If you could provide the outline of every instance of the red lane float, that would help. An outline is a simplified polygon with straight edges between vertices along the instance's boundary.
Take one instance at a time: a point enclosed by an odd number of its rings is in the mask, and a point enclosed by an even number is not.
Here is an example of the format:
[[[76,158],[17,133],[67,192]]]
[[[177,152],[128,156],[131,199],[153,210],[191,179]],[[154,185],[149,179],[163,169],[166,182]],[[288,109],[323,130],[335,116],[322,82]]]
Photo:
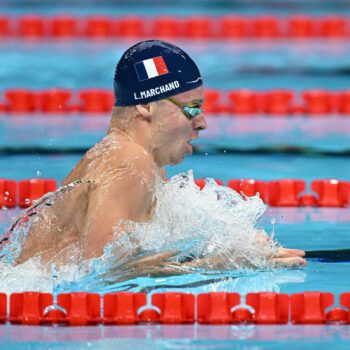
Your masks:
[[[163,16],[165,17],[158,17],[154,19],[152,33],[155,37],[170,38],[174,38],[182,36],[183,34],[182,29],[183,31],[183,24],[181,19],[174,18],[169,16],[169,17]]]
[[[210,113],[218,113],[222,112],[220,104],[221,100],[221,92],[218,90],[205,90],[204,94],[205,96],[205,101],[203,105],[203,108],[205,112]]]
[[[49,192],[55,191],[57,188],[57,184],[56,180],[50,179],[31,179],[27,180],[23,180],[19,182],[19,206],[24,208],[32,205],[34,201],[40,198]]]
[[[104,309],[103,320],[103,324],[136,324],[139,320],[138,310],[142,307],[146,305],[147,301],[146,293],[140,293],[120,292],[118,293],[109,293],[104,295],[103,300]]]
[[[109,90],[97,89],[88,89],[80,92],[79,97],[81,101],[81,109],[83,112],[90,113],[107,112],[111,110],[114,104],[114,96],[113,92]]]
[[[157,293],[152,295],[152,305],[160,309],[159,321],[160,323],[169,324],[173,324],[194,323],[195,319],[194,315],[195,305],[195,298],[193,294],[188,294],[175,292],[167,293]]]
[[[12,208],[16,206],[17,204],[16,198],[17,190],[17,185],[16,181],[12,180],[4,179],[0,179],[0,208],[4,207],[8,208]]]
[[[311,190],[315,192],[318,195],[317,204],[320,207],[347,207],[349,204],[350,187],[350,183],[344,181],[340,181],[335,179],[330,179],[326,180],[316,180],[312,181],[311,186]]]
[[[4,293],[0,293],[0,323],[5,323],[7,320],[7,295]]]
[[[248,37],[249,33],[249,21],[248,19],[236,16],[224,16],[219,22],[219,31],[218,33],[219,37],[226,39],[240,39]]]
[[[293,324],[321,324],[326,322],[327,316],[326,309],[334,304],[334,297],[332,293],[318,292],[306,292],[302,293],[294,294],[290,297],[291,303],[291,320]]]
[[[350,91],[331,92],[320,90],[305,90],[302,94],[302,104],[296,103],[298,96],[292,90],[275,90],[260,92],[245,89],[241,90],[223,91],[208,88],[205,92],[205,101],[203,108],[207,114],[216,114],[225,113],[239,116],[259,114],[266,115],[298,115],[302,114],[313,116],[317,115],[328,116],[333,113],[344,115],[350,115]],[[114,95],[111,90],[94,88],[75,92],[71,90],[55,88],[41,91],[34,91],[27,89],[10,89],[4,92],[5,102],[0,104],[0,112],[22,113],[47,112],[81,112],[85,113],[92,112],[101,113],[110,112],[114,102]],[[56,107],[62,105],[62,110]]]
[[[283,294],[268,292],[262,292],[258,293],[248,293],[246,297],[246,304],[252,307],[255,311],[253,317],[254,323],[259,324],[284,324],[288,323],[289,315],[289,297],[287,294]]]
[[[40,111],[47,113],[69,112],[69,103],[72,97],[72,91],[68,90],[60,89],[52,89],[43,92],[39,94]]]
[[[299,196],[299,206],[304,207],[317,207],[317,198],[315,198],[315,196],[311,194],[303,194]]]
[[[304,180],[284,179],[282,180],[272,181],[267,184],[268,190],[268,204],[271,206],[280,206],[295,207],[299,205],[299,197],[302,192],[306,190],[306,183]]]
[[[59,294],[57,298],[57,305],[53,305],[53,295],[49,293],[30,292],[12,293],[9,298],[9,313],[7,317],[7,297],[6,293],[0,293],[0,323],[8,321],[14,324],[32,325],[55,324],[60,324],[72,326],[97,325],[102,323],[106,325],[121,325],[136,324],[145,322],[169,324],[192,324],[196,322],[203,324],[229,324],[238,323],[242,324],[253,323],[258,325],[263,324],[287,324],[290,317],[292,324],[350,324],[350,293],[342,293],[339,300],[340,306],[334,308],[334,294],[320,291],[299,293],[290,295],[270,292],[248,293],[243,304],[239,293],[223,292],[215,292],[196,295],[176,292],[158,293],[152,295],[151,306],[147,304],[147,294],[125,292],[109,293],[103,296],[103,317],[101,317],[101,295],[94,293],[78,292]],[[195,317],[195,304],[197,308],[197,314]]]
[[[305,110],[306,114],[313,115],[318,115],[329,114],[333,112],[334,110],[335,95],[333,93],[321,90],[310,90],[302,93],[302,97],[305,105]]]
[[[234,319],[232,309],[237,306],[241,304],[240,296],[238,293],[212,292],[213,293],[199,294],[197,297],[197,322],[204,324],[222,324],[233,323]]]
[[[92,38],[107,38],[112,36],[113,32],[113,25],[112,20],[108,17],[101,16],[97,16],[95,17],[91,17],[86,20],[86,22],[85,35]]]
[[[78,35],[78,19],[71,16],[58,16],[52,18],[48,25],[49,29],[49,35],[54,37],[55,38],[70,38],[74,37]]]
[[[320,34],[322,37],[329,38],[346,38],[348,34],[347,25],[347,20],[343,18],[334,16],[333,17],[329,17],[323,18],[320,20]]]
[[[280,31],[281,25],[279,19],[275,17],[267,16],[264,16],[253,19],[253,23],[252,27],[253,31],[253,36],[259,38],[277,38],[281,36],[282,36],[281,29]]]
[[[23,16],[18,19],[18,35],[22,37],[29,38],[39,38],[43,37],[47,33],[46,28],[47,20],[38,16],[32,15],[28,15],[30,16]]]
[[[10,296],[10,308],[9,321],[14,324],[37,325],[41,324],[45,322],[45,316],[44,312],[46,308],[53,305],[53,295],[49,293],[29,292],[25,292],[21,293],[12,293]]]
[[[29,90],[23,89],[13,89],[5,91],[5,98],[9,101],[6,105],[6,109],[10,112],[15,113],[31,113],[37,111],[38,101],[38,97],[37,93]]]
[[[0,17],[0,37],[5,37],[10,35],[10,22],[9,18],[4,17]]]
[[[228,181],[227,186],[233,189],[237,192],[249,197],[255,196],[258,192],[260,197],[266,204],[267,200],[267,190],[266,183],[262,181],[251,179],[234,179]]]
[[[288,323],[289,311],[289,296],[285,294],[272,293],[268,292],[254,293],[248,293],[246,297],[246,305],[241,304],[241,299],[239,293],[212,292],[214,293],[200,294],[197,297],[197,319],[198,323],[211,324],[250,323],[263,324],[284,324]],[[246,306],[253,308],[253,313]]]
[[[97,38],[130,37],[152,37],[157,36],[162,37],[200,39],[239,39],[243,40],[252,39],[279,39],[283,38],[294,39],[310,39],[314,38],[346,40],[350,36],[349,20],[345,17],[336,16],[316,17],[301,15],[286,17],[264,16],[257,17],[233,16],[223,16],[218,18],[210,16],[182,17],[173,16],[148,18],[139,16],[123,17],[96,16],[88,17],[75,17],[71,15],[48,17],[42,17],[38,15],[29,15],[16,18],[2,16],[0,20],[0,36],[11,36],[11,30],[12,26],[14,34],[23,38],[78,38],[83,37],[93,39]]]
[[[205,39],[209,39],[214,37],[213,25],[213,21],[211,17],[207,16],[202,16],[204,17],[191,17],[185,20],[184,23],[184,35],[189,38]]]
[[[246,90],[240,90],[232,91],[228,93],[228,99],[230,103],[230,109],[231,113],[239,115],[245,115],[256,114],[260,112],[261,97],[259,93],[250,90],[244,89]]]
[[[66,310],[66,315],[59,320],[60,323],[65,323],[72,326],[93,325],[99,324],[101,321],[101,306],[100,295],[96,293],[75,292],[73,293],[69,293],[59,294],[57,300],[58,306]]]
[[[305,38],[303,39],[315,37],[317,34],[317,30],[315,21],[311,18],[306,16],[302,16],[301,15],[297,16],[293,16],[288,19],[287,24],[287,35],[292,38]]]
[[[343,318],[347,324],[350,324],[350,293],[342,293],[340,296],[340,305],[346,308],[347,310],[346,312],[343,308],[343,311],[345,311],[345,316],[344,313],[340,311],[336,313],[341,315],[337,315],[339,320],[340,317],[344,317]],[[336,319],[335,321],[332,313],[327,313],[328,321],[333,322],[338,320]]]
[[[307,183],[303,180],[289,179],[284,179],[267,182],[253,179],[232,179],[227,182],[227,187],[231,188],[244,196],[251,197],[259,193],[261,199],[270,206],[277,207],[296,207],[300,206],[305,207],[338,207],[336,208],[348,207],[350,203],[350,182],[333,179],[324,179],[312,181],[311,186],[312,193],[305,193]],[[18,186],[19,198],[18,205],[22,207],[27,207],[33,204],[33,202],[49,192],[57,190],[57,182],[53,179],[34,179],[24,180],[17,182],[13,180],[5,179],[0,179],[0,207],[4,206],[8,208],[16,207],[17,188]],[[194,182],[201,190],[205,187],[206,179],[195,179]],[[220,186],[224,185],[223,181],[219,179],[213,180]]]
[[[338,98],[336,107],[336,112],[342,114],[350,114],[350,91],[345,91],[338,94]]]
[[[293,91],[287,90],[278,90],[274,91],[268,92],[262,95],[263,102],[263,112],[267,114],[280,115],[285,115],[292,114],[293,110],[293,102],[295,98]]]
[[[122,19],[117,21],[117,26],[118,30],[117,30],[116,34],[123,37],[132,37],[136,38],[144,36],[146,33],[146,20],[143,19],[135,16],[130,16],[132,17],[125,17]]]

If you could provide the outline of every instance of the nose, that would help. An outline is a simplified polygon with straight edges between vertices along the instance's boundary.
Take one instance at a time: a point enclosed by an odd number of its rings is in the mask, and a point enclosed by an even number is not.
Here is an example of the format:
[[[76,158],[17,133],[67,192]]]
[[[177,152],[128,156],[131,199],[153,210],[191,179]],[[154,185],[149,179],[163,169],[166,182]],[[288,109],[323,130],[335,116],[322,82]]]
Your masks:
[[[199,131],[207,129],[207,123],[206,119],[205,119],[203,114],[201,114],[193,119],[193,126],[194,130]]]

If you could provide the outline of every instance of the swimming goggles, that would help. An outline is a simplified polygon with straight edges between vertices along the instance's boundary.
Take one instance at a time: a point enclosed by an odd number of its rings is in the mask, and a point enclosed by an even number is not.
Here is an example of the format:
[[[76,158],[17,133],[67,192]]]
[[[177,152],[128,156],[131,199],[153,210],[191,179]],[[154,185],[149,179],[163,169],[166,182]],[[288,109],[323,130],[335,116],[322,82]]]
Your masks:
[[[165,98],[177,106],[180,107],[184,115],[190,120],[194,119],[197,116],[204,112],[200,105],[196,104],[192,105],[188,105],[181,102],[172,97]]]

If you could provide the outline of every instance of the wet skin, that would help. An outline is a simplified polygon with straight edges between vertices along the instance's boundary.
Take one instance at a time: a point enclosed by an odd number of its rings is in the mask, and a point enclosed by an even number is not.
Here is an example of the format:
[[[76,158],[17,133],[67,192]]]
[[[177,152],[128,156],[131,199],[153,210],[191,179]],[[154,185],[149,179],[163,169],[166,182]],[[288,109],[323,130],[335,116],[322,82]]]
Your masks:
[[[18,264],[40,253],[45,262],[55,261],[61,263],[71,260],[73,254],[77,261],[102,256],[104,246],[112,240],[118,239],[118,234],[113,228],[119,220],[130,220],[136,222],[146,222],[151,220],[153,208],[155,204],[154,194],[156,178],[164,176],[163,166],[181,163],[186,154],[192,154],[191,140],[198,138],[200,131],[206,129],[207,123],[202,114],[189,121],[179,107],[166,100],[133,107],[133,116],[125,123],[112,127],[104,139],[89,150],[62,183],[66,185],[78,180],[88,181],[65,193],[49,207],[37,214],[37,219],[32,225],[26,240]],[[278,266],[302,266],[306,264],[303,251],[282,248],[270,259]],[[175,96],[181,102],[201,105],[204,100],[203,86]],[[167,252],[148,259],[147,263],[160,266],[172,255]],[[220,260],[207,262],[203,258],[203,266],[210,264],[221,264]],[[267,244],[267,235],[261,233],[261,244]]]

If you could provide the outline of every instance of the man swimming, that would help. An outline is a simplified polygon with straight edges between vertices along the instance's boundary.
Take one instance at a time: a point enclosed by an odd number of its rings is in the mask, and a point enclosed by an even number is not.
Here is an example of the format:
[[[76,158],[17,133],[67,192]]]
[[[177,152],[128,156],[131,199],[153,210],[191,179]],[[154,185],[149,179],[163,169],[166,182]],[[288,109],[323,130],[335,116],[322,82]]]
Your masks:
[[[116,100],[107,134],[102,140],[89,150],[62,183],[66,190],[57,195],[54,202],[45,202],[40,211],[33,208],[29,210],[32,221],[17,262],[21,263],[39,254],[43,261],[66,261],[79,252],[79,258],[84,260],[102,256],[104,247],[115,238],[115,226],[119,222],[120,235],[123,234],[123,221],[148,222],[152,220],[152,211],[156,205],[155,186],[157,179],[165,177],[164,166],[179,164],[186,154],[192,154],[191,142],[199,137],[199,133],[207,127],[202,108],[204,100],[203,80],[195,63],[183,50],[171,44],[155,40],[148,40],[134,45],[125,52],[117,65],[114,80],[114,89]],[[270,259],[278,265],[285,266],[296,266],[305,265],[304,251],[280,248]],[[165,252],[154,259],[152,263],[164,262],[172,253]],[[267,237],[262,233],[261,244],[265,244]]]

